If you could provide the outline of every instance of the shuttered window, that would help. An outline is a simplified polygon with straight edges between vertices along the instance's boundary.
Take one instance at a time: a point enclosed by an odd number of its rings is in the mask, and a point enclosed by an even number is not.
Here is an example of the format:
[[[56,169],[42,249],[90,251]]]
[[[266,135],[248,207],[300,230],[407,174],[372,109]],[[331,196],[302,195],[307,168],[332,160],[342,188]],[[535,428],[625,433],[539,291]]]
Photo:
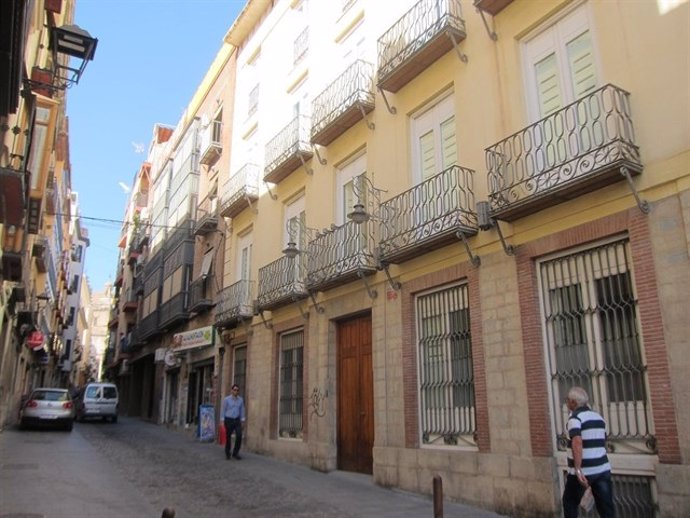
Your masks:
[[[524,44],[525,67],[529,88],[530,110],[533,120],[545,117],[594,90],[598,84],[595,55],[586,7],[582,6],[556,22]]]
[[[452,165],[458,163],[458,154],[456,134],[453,95],[448,95],[412,118],[413,176],[415,182],[421,182],[439,173]]]
[[[279,414],[279,436],[283,438],[301,438],[303,426],[303,363],[304,341],[304,330],[282,334],[280,340],[280,375]]]

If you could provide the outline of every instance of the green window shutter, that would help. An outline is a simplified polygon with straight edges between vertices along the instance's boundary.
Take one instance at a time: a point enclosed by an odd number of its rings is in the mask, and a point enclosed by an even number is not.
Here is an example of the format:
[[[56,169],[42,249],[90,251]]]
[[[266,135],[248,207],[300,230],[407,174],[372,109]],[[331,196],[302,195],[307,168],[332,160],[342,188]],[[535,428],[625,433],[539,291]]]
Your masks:
[[[441,123],[442,167],[441,169],[444,170],[453,165],[457,164],[457,149],[456,134],[454,116],[452,116]]]
[[[562,92],[559,78],[556,54],[552,53],[535,64],[535,71],[540,115],[544,117],[556,111],[562,107]]]
[[[591,38],[589,31],[586,31],[567,44],[567,52],[573,91],[575,99],[581,98],[596,88],[597,80]]]
[[[422,179],[427,179],[437,173],[436,169],[434,137],[434,132],[432,130],[419,137],[420,155],[421,160],[420,167],[422,174]]]

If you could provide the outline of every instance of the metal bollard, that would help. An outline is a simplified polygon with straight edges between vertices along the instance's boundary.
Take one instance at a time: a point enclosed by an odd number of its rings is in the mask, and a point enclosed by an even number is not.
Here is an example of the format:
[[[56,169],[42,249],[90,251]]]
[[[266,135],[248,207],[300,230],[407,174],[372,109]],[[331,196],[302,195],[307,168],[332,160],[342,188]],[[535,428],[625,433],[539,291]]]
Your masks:
[[[443,495],[442,478],[439,476],[435,476],[433,479],[433,500],[434,518],[443,518]]]
[[[165,508],[162,513],[162,514],[161,518],[173,518],[175,517],[175,513],[174,509],[170,508]]]

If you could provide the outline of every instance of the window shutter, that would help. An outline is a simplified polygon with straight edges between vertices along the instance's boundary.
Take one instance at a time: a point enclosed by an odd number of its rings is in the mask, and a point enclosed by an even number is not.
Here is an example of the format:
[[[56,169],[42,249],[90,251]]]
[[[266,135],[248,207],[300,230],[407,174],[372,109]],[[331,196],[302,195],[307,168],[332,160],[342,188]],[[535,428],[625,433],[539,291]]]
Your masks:
[[[453,165],[457,164],[457,149],[456,134],[454,116],[453,116],[441,123],[441,134],[442,156],[442,171]]]
[[[555,53],[552,53],[534,65],[540,114],[541,117],[545,117],[561,108],[562,104],[562,93],[558,72],[558,65]]]
[[[573,91],[575,99],[580,98],[596,88],[597,82],[592,45],[589,31],[586,31],[567,44],[567,52]]]
[[[431,177],[436,173],[434,137],[434,133],[433,130],[426,133],[419,138],[420,156],[421,161],[420,166],[422,174],[422,179],[424,180]]]

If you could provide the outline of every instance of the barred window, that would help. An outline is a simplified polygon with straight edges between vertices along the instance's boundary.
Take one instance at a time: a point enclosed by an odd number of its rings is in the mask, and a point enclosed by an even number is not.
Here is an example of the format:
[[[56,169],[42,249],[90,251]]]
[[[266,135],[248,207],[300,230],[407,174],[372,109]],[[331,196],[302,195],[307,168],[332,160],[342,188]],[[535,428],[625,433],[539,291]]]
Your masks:
[[[652,418],[647,389],[646,371],[640,334],[629,253],[628,240],[619,240],[560,257],[545,260],[539,264],[543,317],[552,385],[552,398],[559,449],[565,450],[566,429],[568,410],[563,402],[570,387],[575,385],[582,386],[590,394],[590,405],[603,415],[608,425],[609,440],[619,442],[615,452],[655,452]]]
[[[474,435],[476,431],[475,399],[470,324],[468,285],[462,284],[417,297],[416,302],[417,323],[419,340],[418,345],[420,387],[421,429],[423,444],[464,445],[475,445]]]
[[[303,423],[302,419],[303,413],[303,366],[304,334],[303,330],[287,333],[280,336],[280,383],[279,406],[279,436],[289,438],[301,438]]]

